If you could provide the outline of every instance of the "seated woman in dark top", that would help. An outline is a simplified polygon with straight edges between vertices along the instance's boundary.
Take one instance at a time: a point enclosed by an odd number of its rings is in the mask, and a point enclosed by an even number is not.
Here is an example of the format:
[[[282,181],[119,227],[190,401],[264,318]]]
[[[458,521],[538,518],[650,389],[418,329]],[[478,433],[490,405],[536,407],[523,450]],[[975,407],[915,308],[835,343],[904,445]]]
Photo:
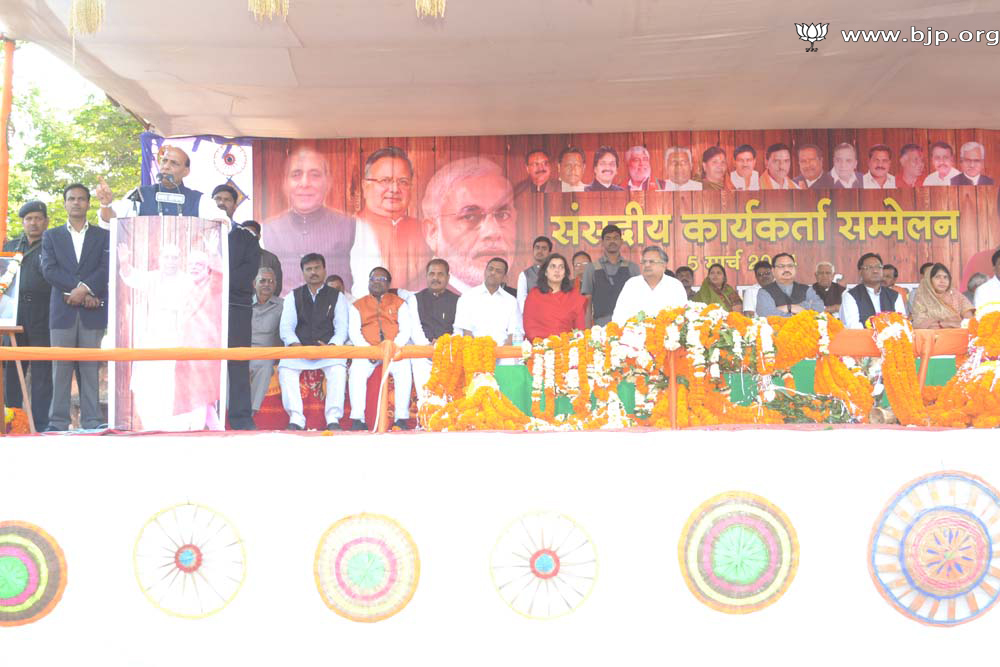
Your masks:
[[[584,328],[586,298],[573,288],[573,282],[570,278],[566,259],[561,254],[551,254],[543,262],[540,268],[537,286],[531,289],[526,298],[523,315],[523,323],[526,339],[532,340]]]

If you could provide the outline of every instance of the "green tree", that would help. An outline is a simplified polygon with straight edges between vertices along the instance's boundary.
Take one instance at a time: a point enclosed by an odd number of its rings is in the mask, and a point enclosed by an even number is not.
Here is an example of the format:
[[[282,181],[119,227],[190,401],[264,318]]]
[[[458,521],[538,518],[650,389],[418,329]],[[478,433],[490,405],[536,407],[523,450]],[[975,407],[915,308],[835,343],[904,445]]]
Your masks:
[[[44,104],[36,87],[15,98],[13,143],[19,142],[24,146],[23,159],[11,167],[8,221],[8,239],[21,233],[20,219],[16,216],[19,206],[27,199],[37,198],[48,203],[51,226],[66,223],[65,211],[61,204],[63,187],[74,182],[83,183],[93,191],[102,177],[106,179],[113,192],[121,196],[140,182],[141,152],[139,137],[144,128],[134,117],[107,99],[98,101],[92,98],[85,104],[67,114],[53,110]],[[95,219],[99,202],[92,198]]]

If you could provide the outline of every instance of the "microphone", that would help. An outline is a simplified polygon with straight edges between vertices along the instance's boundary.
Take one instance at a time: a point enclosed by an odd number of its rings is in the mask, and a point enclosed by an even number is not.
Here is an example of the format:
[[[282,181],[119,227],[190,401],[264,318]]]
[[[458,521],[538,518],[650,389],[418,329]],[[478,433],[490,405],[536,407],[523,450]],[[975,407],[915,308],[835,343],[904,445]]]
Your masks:
[[[186,196],[182,193],[178,192],[163,192],[161,186],[166,182],[168,189],[177,190],[177,185],[173,175],[161,172],[156,175],[159,182],[156,189],[155,199],[157,203],[159,215],[163,216],[163,203],[173,204],[177,207],[175,215],[180,215],[184,204],[186,200]]]

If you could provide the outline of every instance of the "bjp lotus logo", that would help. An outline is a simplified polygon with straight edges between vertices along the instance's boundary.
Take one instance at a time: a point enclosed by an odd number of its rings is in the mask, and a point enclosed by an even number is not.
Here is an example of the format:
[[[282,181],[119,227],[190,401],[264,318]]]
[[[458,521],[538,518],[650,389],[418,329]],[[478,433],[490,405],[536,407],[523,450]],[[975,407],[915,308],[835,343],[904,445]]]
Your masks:
[[[829,23],[821,23],[807,24],[797,23],[795,24],[799,38],[810,43],[810,47],[806,49],[806,52],[816,52],[819,50],[814,46],[815,42],[824,40],[827,34]]]

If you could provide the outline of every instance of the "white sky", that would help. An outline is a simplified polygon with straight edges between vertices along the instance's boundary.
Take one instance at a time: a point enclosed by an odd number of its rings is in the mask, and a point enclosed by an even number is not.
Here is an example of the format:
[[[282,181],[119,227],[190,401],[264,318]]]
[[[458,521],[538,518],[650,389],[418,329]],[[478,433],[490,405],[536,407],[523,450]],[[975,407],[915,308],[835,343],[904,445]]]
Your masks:
[[[101,90],[85,79],[68,65],[34,43],[23,43],[14,53],[14,76],[13,95],[22,94],[33,86],[37,86],[41,92],[42,98],[48,106],[58,109],[70,109],[80,106],[92,95],[99,100],[103,94]]]
[[[13,94],[15,99],[26,94],[33,87],[38,87],[42,104],[56,111],[67,111],[85,104],[90,96],[99,101],[103,97],[103,92],[80,75],[71,67],[38,45],[31,43],[21,43],[14,53],[14,71]],[[29,131],[26,136],[14,132],[10,146],[11,158],[15,161],[23,158],[27,142],[31,141],[33,133]],[[16,111],[13,120],[15,126],[26,127],[27,120],[18,118]]]

